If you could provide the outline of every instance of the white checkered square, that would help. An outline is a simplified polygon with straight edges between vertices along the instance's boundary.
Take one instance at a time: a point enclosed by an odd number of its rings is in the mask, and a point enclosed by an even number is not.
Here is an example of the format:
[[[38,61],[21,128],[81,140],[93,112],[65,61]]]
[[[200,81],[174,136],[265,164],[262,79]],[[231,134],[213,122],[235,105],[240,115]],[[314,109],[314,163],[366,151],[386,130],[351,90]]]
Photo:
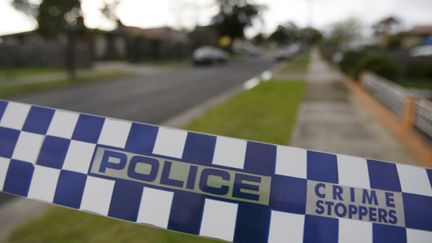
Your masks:
[[[137,223],[143,223],[153,225],[162,228],[168,228],[168,225],[171,208],[174,193],[172,192],[159,190],[146,187],[145,186],[142,196],[139,212],[137,219]]]
[[[13,153],[12,158],[18,160],[35,164],[39,155],[45,136],[40,135],[32,133],[25,132],[21,132],[20,134]]]
[[[343,218],[339,218],[339,232],[338,236],[339,238],[338,243],[372,243],[372,224],[369,222],[347,219]]]
[[[432,241],[432,232],[428,231],[417,230],[408,228],[406,229],[407,237],[407,243],[431,243]]]
[[[235,226],[236,222],[238,205],[234,203],[223,202],[209,199],[205,199],[205,203],[203,213],[201,226],[200,231],[200,235],[205,236],[221,239],[232,242],[234,238]]]
[[[307,178],[307,150],[299,148],[290,147],[284,146],[277,146],[276,166],[275,171],[276,174],[281,175],[302,178]]]
[[[99,144],[116,147],[119,148],[124,148],[126,144],[129,133],[132,123],[128,121],[120,120],[110,118],[106,118],[99,139],[98,144]]]
[[[11,160],[6,158],[0,157],[0,190],[3,190],[3,188],[6,177],[7,172],[9,167],[10,161]]]
[[[268,243],[284,243],[288,242],[293,243],[303,243],[303,233],[304,229],[305,215],[294,214],[276,211],[271,211],[271,218]]]
[[[83,142],[72,140],[69,146],[69,148],[63,165],[63,169],[81,173],[87,174],[92,158],[96,145],[94,144]]]
[[[216,144],[213,159],[213,164],[241,169],[243,169],[244,166],[247,142],[244,140],[219,136],[217,136]]]
[[[56,110],[53,117],[47,132],[48,135],[64,138],[69,139],[71,139],[77,122],[80,114],[76,113],[67,111],[60,110]]]
[[[0,126],[13,129],[22,130],[29,112],[31,106],[29,105],[13,102],[9,102],[3,115],[0,122]]]
[[[154,154],[164,155],[165,156],[177,158],[181,158],[183,153],[184,148],[187,136],[187,132],[182,130],[177,129],[160,127],[158,131],[157,137],[155,143],[153,151]]]
[[[337,155],[338,170],[339,180],[339,184],[353,187],[369,189],[370,187],[369,175],[367,163],[367,160],[362,158],[345,155]]]
[[[112,180],[110,180],[88,176],[86,182],[82,199],[80,207],[81,210],[85,210],[102,215],[107,216],[108,214],[110,204],[114,187],[115,182]]]
[[[51,203],[54,197],[59,176],[60,170],[55,169],[36,165],[34,170],[32,179],[29,190],[28,197],[34,199],[36,199]]]
[[[426,169],[409,165],[400,164],[396,164],[397,169],[400,181],[402,192],[417,194],[427,196],[432,196],[432,190],[431,185],[429,181]]]

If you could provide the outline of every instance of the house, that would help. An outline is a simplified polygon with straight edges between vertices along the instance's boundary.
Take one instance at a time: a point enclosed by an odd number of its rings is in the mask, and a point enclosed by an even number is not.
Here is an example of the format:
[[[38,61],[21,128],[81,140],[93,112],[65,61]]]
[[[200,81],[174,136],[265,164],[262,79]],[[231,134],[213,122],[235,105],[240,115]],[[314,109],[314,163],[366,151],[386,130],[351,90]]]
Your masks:
[[[127,59],[133,61],[138,61],[156,59],[161,59],[184,58],[190,53],[190,47],[189,38],[186,32],[173,29],[169,27],[147,28],[142,28],[130,26],[120,25],[116,30],[110,31],[92,30],[93,34],[93,52],[95,59],[101,60],[118,59]]]
[[[47,39],[43,37],[36,31],[25,32],[1,36],[0,49],[0,66],[4,67],[27,66],[38,66],[61,67],[65,66],[69,56],[67,54],[71,47],[70,43],[68,40],[67,35],[63,35],[56,39]],[[72,47],[74,50],[74,60],[76,60],[76,66],[84,68],[86,67],[90,67],[92,63],[90,52],[90,46],[86,40],[82,38],[81,34],[78,34],[78,37]]]
[[[425,25],[421,26],[416,26],[414,27],[410,30],[403,33],[402,40],[402,46],[405,48],[410,48],[421,45],[432,45],[432,25]]]
[[[91,34],[91,41],[92,55],[93,59],[98,60],[106,60],[121,59],[125,59],[127,55],[127,35],[122,29],[118,28],[118,29],[111,31],[106,31],[95,29],[89,30]]]
[[[188,34],[190,35],[189,36],[192,46],[194,49],[201,46],[207,45],[216,46],[218,43],[218,34],[213,26],[198,26]]]
[[[169,27],[165,26],[166,27],[148,28],[143,28],[128,26],[123,26],[123,31],[129,35],[130,36],[136,36],[141,35],[146,37],[150,39],[158,39],[162,41],[184,42],[188,42],[188,38],[187,34],[183,31],[175,30]]]
[[[111,31],[107,31],[96,29],[87,29],[83,28],[76,32],[74,44],[74,56],[77,66],[82,67],[90,67],[93,60],[122,60],[137,61],[161,59],[176,59],[188,57],[191,53],[192,48],[189,39],[188,33],[167,27],[153,28],[143,28],[127,26],[120,24],[118,28]],[[66,65],[67,54],[70,47],[69,34],[67,33],[60,34],[56,39],[48,39],[43,37],[36,31],[30,31],[16,34],[2,36],[0,43],[0,66],[62,66]]]

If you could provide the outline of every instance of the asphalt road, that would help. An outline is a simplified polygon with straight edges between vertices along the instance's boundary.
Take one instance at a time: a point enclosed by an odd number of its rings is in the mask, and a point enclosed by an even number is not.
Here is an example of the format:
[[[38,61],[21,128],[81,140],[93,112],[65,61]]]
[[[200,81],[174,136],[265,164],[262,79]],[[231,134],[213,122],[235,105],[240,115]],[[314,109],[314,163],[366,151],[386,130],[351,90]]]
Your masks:
[[[272,59],[263,57],[233,60],[225,65],[198,67],[189,66],[184,68],[151,75],[134,76],[124,79],[88,85],[77,86],[59,90],[11,98],[11,99],[28,103],[48,106],[82,112],[151,123],[159,123],[173,117],[177,114],[227,90],[251,78],[275,64]]]
[[[276,64],[270,57],[256,57],[255,58],[239,59],[233,60],[224,65],[197,67],[190,66],[170,71],[148,75],[143,74],[117,80],[77,86],[45,92],[43,92],[8,98],[12,100],[70,110],[119,118],[156,124],[160,123],[184,111],[209,99],[242,83]],[[0,193],[0,205],[9,200],[10,196]]]

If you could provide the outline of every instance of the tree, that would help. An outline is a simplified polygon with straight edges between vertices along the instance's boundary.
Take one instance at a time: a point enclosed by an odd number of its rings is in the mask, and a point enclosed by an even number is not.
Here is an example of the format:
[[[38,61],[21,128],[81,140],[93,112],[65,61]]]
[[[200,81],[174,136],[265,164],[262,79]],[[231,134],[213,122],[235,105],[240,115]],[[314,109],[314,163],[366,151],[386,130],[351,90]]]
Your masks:
[[[259,33],[253,37],[253,41],[256,45],[260,45],[264,43],[266,40],[266,38],[263,33]]]
[[[50,37],[57,37],[61,33],[67,32],[68,25],[75,24],[77,20],[81,15],[81,7],[80,0],[42,0],[40,4],[38,5],[32,3],[28,0],[13,0],[12,4],[16,9],[21,11],[28,15],[36,18],[38,25],[38,30],[43,36]]]
[[[300,38],[303,43],[311,45],[318,43],[323,37],[320,31],[314,28],[310,27],[308,27],[301,29],[299,32]]]
[[[379,36],[384,35],[388,35],[393,33],[401,23],[401,20],[398,18],[394,16],[389,16],[382,19],[372,26],[372,27],[374,31],[375,35]]]
[[[286,22],[288,23],[282,25],[278,25],[278,26],[274,32],[269,36],[269,40],[275,41],[276,42],[280,45],[284,45],[292,43],[298,41],[300,36],[299,29],[293,22]]]
[[[81,15],[80,0],[64,0],[60,1],[56,0],[43,0],[39,7],[39,12],[37,17],[37,21],[39,26],[39,31],[42,35],[50,37],[56,37],[59,33],[63,33],[67,31],[68,25],[75,24],[77,18]]]
[[[123,25],[118,16],[117,11],[118,8],[121,2],[121,0],[104,0],[102,8],[100,10],[102,14],[106,19],[115,23],[116,23],[117,27],[119,27]]]
[[[346,47],[355,40],[359,38],[361,35],[362,29],[363,27],[361,23],[358,19],[354,18],[348,18],[333,25],[330,35],[330,41],[339,48],[344,48]]]
[[[37,10],[38,6],[37,4],[32,3],[27,0],[13,0],[12,5],[14,8],[24,13],[29,16],[34,17],[36,17],[38,12]]]
[[[259,17],[260,13],[264,8],[264,6],[250,3],[250,1],[246,0],[216,0],[220,11],[213,18],[213,22],[220,36],[227,36],[232,39],[244,37],[244,31],[246,27],[251,26],[254,20]]]
[[[375,36],[379,38],[381,47],[386,47],[395,48],[399,46],[400,46],[400,38],[397,37],[399,36],[393,35],[397,30],[399,26],[400,28],[401,20],[398,18],[393,16],[389,16],[382,19],[372,26]]]

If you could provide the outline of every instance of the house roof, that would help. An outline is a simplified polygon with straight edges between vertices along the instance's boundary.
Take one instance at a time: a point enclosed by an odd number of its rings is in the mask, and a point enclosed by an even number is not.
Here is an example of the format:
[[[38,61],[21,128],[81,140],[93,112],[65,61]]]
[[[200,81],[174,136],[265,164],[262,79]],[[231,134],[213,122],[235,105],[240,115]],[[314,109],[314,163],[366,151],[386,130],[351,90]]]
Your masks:
[[[176,37],[185,35],[185,33],[184,32],[175,30],[169,27],[148,28],[145,29],[137,27],[127,26],[122,26],[123,30],[127,33],[133,35],[143,35],[150,38],[160,39],[162,40],[174,38]]]
[[[407,34],[412,35],[432,35],[432,25],[424,25],[420,26],[416,26],[409,31],[408,30]]]

